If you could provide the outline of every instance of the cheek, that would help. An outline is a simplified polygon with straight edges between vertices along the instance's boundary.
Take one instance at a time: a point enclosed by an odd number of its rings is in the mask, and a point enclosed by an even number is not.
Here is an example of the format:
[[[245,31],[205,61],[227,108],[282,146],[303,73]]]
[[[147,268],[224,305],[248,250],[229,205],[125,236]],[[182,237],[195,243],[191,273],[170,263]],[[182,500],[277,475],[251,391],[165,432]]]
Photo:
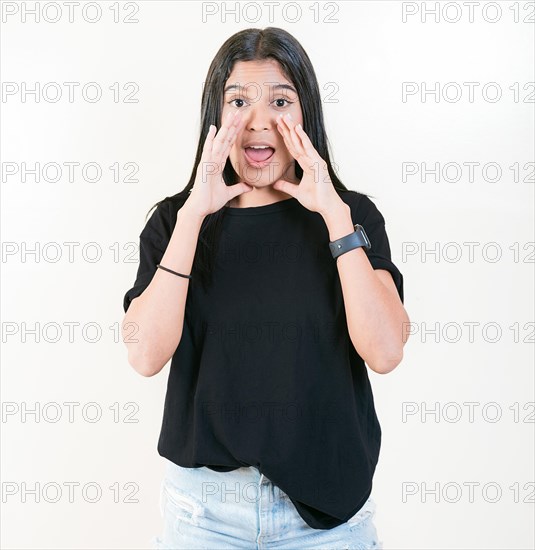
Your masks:
[[[292,156],[291,155],[287,148],[284,142],[278,152],[283,158],[288,159]]]

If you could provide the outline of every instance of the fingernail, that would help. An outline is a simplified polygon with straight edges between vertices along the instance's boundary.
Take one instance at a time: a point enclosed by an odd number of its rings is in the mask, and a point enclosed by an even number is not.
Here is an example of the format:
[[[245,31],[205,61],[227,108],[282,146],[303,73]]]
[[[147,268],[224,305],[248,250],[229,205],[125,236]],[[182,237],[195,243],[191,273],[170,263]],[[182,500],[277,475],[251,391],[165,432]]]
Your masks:
[[[286,115],[289,120],[292,120],[292,117],[290,113],[287,113]]]

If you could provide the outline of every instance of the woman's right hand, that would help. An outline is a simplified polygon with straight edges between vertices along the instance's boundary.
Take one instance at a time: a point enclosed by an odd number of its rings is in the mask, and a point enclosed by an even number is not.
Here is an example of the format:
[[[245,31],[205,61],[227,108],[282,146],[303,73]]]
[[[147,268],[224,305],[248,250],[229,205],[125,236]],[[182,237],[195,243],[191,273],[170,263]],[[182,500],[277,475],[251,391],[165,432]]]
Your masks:
[[[222,126],[216,135],[216,127],[212,124],[206,137],[201,158],[198,166],[194,185],[186,202],[191,209],[198,215],[202,217],[217,211],[235,197],[243,193],[252,191],[253,187],[242,182],[237,183],[231,186],[227,186],[223,178],[223,171],[229,154],[239,132],[243,126],[242,122],[241,111],[237,110],[233,113],[231,112],[226,116]]]

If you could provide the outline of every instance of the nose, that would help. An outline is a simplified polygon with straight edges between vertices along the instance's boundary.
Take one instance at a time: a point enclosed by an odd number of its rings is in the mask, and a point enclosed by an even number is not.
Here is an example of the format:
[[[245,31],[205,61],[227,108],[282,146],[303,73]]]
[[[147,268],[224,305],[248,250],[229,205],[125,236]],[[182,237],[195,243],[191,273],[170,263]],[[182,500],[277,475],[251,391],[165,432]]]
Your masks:
[[[261,104],[261,100],[256,103],[251,105],[248,110],[245,126],[249,131],[257,131],[270,130],[276,126],[276,118],[278,113],[269,111],[271,110],[266,106]]]

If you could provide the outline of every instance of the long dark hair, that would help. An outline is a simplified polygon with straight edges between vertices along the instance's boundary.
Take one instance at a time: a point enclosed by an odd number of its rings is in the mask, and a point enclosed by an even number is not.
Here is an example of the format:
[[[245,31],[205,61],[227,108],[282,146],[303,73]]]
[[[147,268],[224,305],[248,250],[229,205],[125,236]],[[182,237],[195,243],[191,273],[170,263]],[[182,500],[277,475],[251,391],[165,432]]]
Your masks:
[[[249,28],[238,32],[226,40],[217,53],[209,67],[202,95],[201,112],[201,129],[195,159],[189,181],[182,191],[170,197],[166,197],[151,207],[149,211],[166,201],[172,200],[182,206],[187,199],[190,191],[193,187],[204,143],[211,124],[220,129],[225,85],[237,61],[257,61],[273,59],[279,63],[283,73],[293,84],[297,91],[302,111],[303,127],[321,158],[326,161],[330,178],[335,188],[340,191],[348,190],[337,176],[331,163],[327,138],[324,124],[321,97],[317,80],[313,66],[306,52],[298,41],[288,31],[275,27],[268,27],[264,29]],[[209,284],[221,229],[221,224],[227,208],[223,208],[205,217],[201,226],[197,248],[192,269],[192,277],[205,287]],[[239,177],[234,170],[228,157],[223,172],[223,178],[227,186],[238,183]],[[300,180],[303,174],[302,168],[294,160],[296,177]]]

